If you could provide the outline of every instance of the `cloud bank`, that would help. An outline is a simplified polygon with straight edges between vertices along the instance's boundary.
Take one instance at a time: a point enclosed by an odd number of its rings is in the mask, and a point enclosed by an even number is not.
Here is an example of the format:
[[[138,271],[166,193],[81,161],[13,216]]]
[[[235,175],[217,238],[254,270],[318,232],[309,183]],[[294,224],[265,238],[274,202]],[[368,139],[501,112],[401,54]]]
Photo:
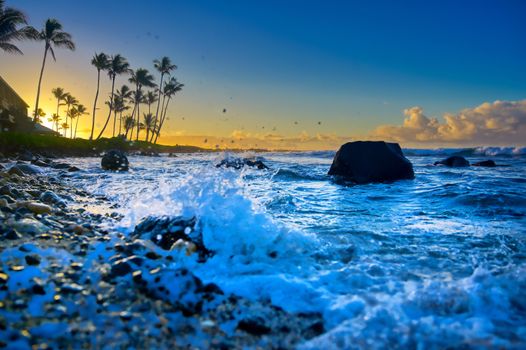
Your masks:
[[[404,110],[405,118],[402,125],[380,125],[369,135],[373,138],[406,143],[427,143],[470,144],[501,145],[520,144],[526,144],[526,100],[520,101],[496,101],[492,103],[486,102],[474,108],[463,109],[459,114],[444,114],[442,122],[435,118],[426,116],[421,107],[414,107]]]

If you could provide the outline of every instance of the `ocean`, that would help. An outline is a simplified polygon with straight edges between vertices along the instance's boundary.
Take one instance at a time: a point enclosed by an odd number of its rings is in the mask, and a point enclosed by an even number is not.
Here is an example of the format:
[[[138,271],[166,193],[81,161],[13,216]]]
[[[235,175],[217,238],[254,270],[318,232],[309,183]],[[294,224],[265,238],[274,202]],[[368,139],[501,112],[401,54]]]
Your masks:
[[[110,202],[102,204],[86,200],[78,205],[97,213],[117,213],[120,220],[108,219],[106,226],[127,236],[144,217],[161,215],[195,217],[202,228],[203,244],[215,254],[205,262],[183,255],[172,264],[187,267],[206,283],[213,282],[225,291],[254,300],[268,300],[289,312],[318,312],[324,317],[325,333],[300,344],[299,349],[398,348],[490,347],[526,348],[526,150],[519,148],[489,148],[427,150],[405,149],[404,153],[414,165],[415,180],[360,185],[340,183],[326,175],[335,152],[298,152],[239,154],[198,153],[156,157],[130,156],[130,172],[112,173],[101,170],[99,158],[76,158],[67,160],[84,171],[68,174],[67,183]],[[464,155],[470,162],[493,158],[500,167],[448,168],[431,164],[452,154]],[[269,166],[268,171],[245,167],[239,170],[214,167],[224,158],[255,156]]]

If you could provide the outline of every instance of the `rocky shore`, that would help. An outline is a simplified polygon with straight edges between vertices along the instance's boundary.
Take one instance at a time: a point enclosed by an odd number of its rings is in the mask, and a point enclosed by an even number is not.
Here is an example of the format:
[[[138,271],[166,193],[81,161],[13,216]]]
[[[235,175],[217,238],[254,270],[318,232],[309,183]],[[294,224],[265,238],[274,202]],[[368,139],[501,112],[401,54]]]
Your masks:
[[[111,221],[119,219],[119,215],[110,211],[104,214],[90,213],[90,203],[104,202],[109,209],[114,204],[68,185],[64,180],[71,172],[84,171],[64,162],[42,158],[28,158],[19,154],[8,159],[0,155],[0,348],[16,349],[99,348],[208,348],[221,349],[244,348],[290,348],[325,331],[323,321],[319,314],[291,314],[273,305],[267,300],[251,301],[234,295],[227,295],[217,285],[204,283],[188,270],[177,266],[174,258],[182,244],[175,244],[171,247],[161,247],[151,240],[140,235],[128,235],[109,229]],[[195,251],[187,249],[186,253],[190,255]]]

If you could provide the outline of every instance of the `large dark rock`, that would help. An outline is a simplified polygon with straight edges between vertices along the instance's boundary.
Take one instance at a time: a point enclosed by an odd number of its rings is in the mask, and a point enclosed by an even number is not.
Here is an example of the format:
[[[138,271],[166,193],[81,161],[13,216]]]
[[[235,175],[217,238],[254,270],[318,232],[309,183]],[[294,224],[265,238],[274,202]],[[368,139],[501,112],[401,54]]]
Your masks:
[[[472,164],[472,166],[489,167],[495,167],[497,166],[495,162],[492,160],[487,160],[478,162]]]
[[[414,179],[414,174],[412,164],[403,154],[399,145],[395,143],[388,143],[381,141],[359,141],[347,143],[340,147],[334,158],[328,174],[344,177],[346,179],[361,184],[375,182],[385,182],[403,179]]]
[[[434,165],[444,165],[450,167],[466,167],[470,166],[470,163],[464,157],[460,156],[452,156],[443,160],[435,162]]]
[[[101,167],[105,170],[123,171],[127,171],[129,167],[129,163],[127,158],[125,154],[118,150],[111,150],[106,152],[102,158],[101,163]]]
[[[268,165],[267,167],[261,160],[245,158],[235,158],[231,157],[223,160],[215,166],[218,167],[233,168],[237,170],[241,169],[245,166],[254,167],[261,170],[264,169],[268,169]]]
[[[9,175],[10,174],[15,174],[20,176],[29,175],[38,175],[42,173],[42,170],[38,167],[33,165],[22,163],[18,163],[14,165],[8,170]]]
[[[165,216],[157,217],[149,216],[144,219],[136,226],[132,235],[133,238],[149,239],[155,244],[164,250],[181,249],[185,249],[187,254],[198,253],[201,261],[212,254],[207,250],[202,242],[202,236],[196,225],[197,220],[194,218],[187,219],[180,217],[173,217]]]

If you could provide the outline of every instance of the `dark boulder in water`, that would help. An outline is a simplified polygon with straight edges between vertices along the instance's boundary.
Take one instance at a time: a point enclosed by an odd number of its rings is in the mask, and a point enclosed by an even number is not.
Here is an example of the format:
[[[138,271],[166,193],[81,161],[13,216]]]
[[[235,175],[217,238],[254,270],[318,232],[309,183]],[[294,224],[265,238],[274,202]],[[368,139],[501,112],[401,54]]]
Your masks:
[[[215,166],[218,167],[233,168],[237,170],[242,169],[245,165],[250,167],[254,167],[261,170],[264,169],[268,169],[268,165],[267,167],[261,160],[250,159],[246,158],[228,158],[223,160],[218,164]]]
[[[470,166],[470,163],[464,157],[460,156],[452,156],[443,160],[435,162],[434,165],[444,165],[450,167],[466,167]]]
[[[123,171],[127,171],[129,167],[129,163],[127,158],[125,154],[118,150],[110,150],[104,154],[101,160],[101,167],[105,170]]]
[[[344,178],[360,184],[375,182],[385,182],[403,179],[414,179],[414,172],[411,162],[404,156],[400,147],[397,143],[388,143],[381,141],[358,141],[347,143],[341,146],[334,158],[328,174],[344,177]]]
[[[171,217],[165,216],[157,217],[149,216],[142,220],[135,228],[132,236],[136,238],[143,238],[145,237],[164,250],[185,249],[188,255],[197,252],[202,260],[211,254],[203,245],[200,233],[196,230],[196,224],[197,220],[195,218],[187,219],[180,217]]]
[[[495,167],[497,166],[495,162],[492,160],[487,160],[478,162],[472,164],[472,166],[489,167]]]
[[[10,174],[15,174],[20,176],[29,175],[38,175],[42,173],[42,170],[38,167],[33,165],[22,163],[18,163],[14,165],[8,170],[9,175]]]

